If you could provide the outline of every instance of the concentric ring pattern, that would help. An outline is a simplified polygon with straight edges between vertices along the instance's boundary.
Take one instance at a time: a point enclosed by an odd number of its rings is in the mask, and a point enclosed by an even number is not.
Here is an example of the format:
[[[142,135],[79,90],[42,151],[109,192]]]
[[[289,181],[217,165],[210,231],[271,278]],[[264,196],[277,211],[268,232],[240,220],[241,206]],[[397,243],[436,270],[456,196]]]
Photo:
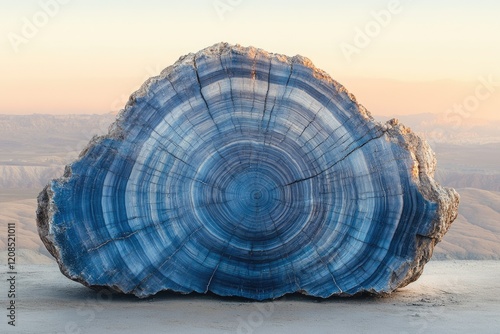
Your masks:
[[[425,194],[420,188],[418,159],[405,143],[405,132],[395,123],[383,125],[376,123],[345,89],[301,57],[290,58],[255,49],[220,44],[183,58],[144,85],[132,98],[111,129],[108,136],[94,139],[78,160],[71,165],[62,179],[54,180],[40,196],[39,223],[42,238],[66,275],[89,286],[108,286],[115,290],[144,297],[166,290],[240,296],[261,300],[299,291],[309,295],[327,297],[336,294],[349,295],[364,291],[389,292],[415,278],[415,262],[425,262],[418,250],[442,222],[439,211],[443,194],[453,199],[454,192],[434,187]],[[446,229],[451,221],[445,218]]]

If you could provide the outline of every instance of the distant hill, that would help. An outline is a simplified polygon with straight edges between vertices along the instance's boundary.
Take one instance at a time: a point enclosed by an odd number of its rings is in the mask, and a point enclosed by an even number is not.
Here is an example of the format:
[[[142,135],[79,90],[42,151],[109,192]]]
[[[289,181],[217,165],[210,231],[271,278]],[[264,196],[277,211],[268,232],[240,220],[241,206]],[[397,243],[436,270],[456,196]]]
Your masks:
[[[26,199],[22,200],[6,201],[0,203],[0,252],[6,251],[7,247],[6,239],[7,233],[7,227],[8,223],[15,223],[16,231],[16,256],[17,260],[23,262],[32,263],[31,259],[37,259],[52,258],[43,245],[38,235],[35,219],[36,203],[36,199]],[[22,257],[27,254],[32,256]]]
[[[380,121],[385,121],[391,118],[398,118],[400,122],[410,127],[414,131],[427,140],[435,152],[438,160],[436,178],[442,185],[458,188],[476,188],[494,191],[500,191],[500,121],[495,121],[461,117],[453,114],[437,114],[423,113],[412,115],[397,115],[389,117],[375,117]]]
[[[453,224],[441,243],[435,248],[434,257],[438,259],[475,259],[479,260],[490,259],[500,260],[500,192],[494,192],[470,188],[457,189],[461,196],[461,201],[459,209],[459,215],[457,219]]]
[[[417,133],[423,137],[432,144],[438,143],[462,145],[467,144],[477,144],[500,143],[500,120],[493,120],[479,119],[471,117],[465,117],[458,114],[448,113],[439,114],[427,113],[420,113],[422,114],[404,115],[376,116],[377,120],[383,122],[392,118],[397,118],[402,123],[410,127]]]
[[[436,174],[436,178],[442,185],[458,188],[476,188],[494,191],[500,191],[500,143],[459,145],[455,144],[434,143],[433,148],[436,153],[438,161],[438,168]]]
[[[63,163],[69,162],[76,157],[93,135],[107,133],[108,127],[114,120],[116,116],[112,114],[102,115],[22,115],[18,116],[12,115],[0,115],[0,165],[43,166],[59,166]]]
[[[23,115],[19,116],[7,115],[0,115],[0,189],[41,189],[50,179],[62,175],[64,166],[75,159],[93,136],[107,133],[108,127],[114,120],[116,116],[111,114],[103,115]]]

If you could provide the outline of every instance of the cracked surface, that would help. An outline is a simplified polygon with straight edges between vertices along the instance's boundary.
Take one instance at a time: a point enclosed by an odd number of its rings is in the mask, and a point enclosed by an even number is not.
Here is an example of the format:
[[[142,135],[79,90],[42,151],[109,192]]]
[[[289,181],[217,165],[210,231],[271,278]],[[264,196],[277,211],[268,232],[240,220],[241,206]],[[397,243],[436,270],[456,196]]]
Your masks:
[[[38,222],[40,236],[65,275],[88,286],[107,286],[117,291],[144,297],[166,290],[240,296],[260,300],[274,298],[297,291],[313,296],[352,295],[364,292],[386,294],[417,279],[432,254],[433,247],[443,236],[456,216],[458,196],[454,190],[442,188],[433,179],[435,158],[427,144],[395,120],[380,125],[344,88],[302,56],[291,57],[220,43],[197,53],[181,57],[178,62],[147,82],[134,94],[106,136],[93,139],[75,162],[68,167],[63,178],[51,182],[39,197]]]

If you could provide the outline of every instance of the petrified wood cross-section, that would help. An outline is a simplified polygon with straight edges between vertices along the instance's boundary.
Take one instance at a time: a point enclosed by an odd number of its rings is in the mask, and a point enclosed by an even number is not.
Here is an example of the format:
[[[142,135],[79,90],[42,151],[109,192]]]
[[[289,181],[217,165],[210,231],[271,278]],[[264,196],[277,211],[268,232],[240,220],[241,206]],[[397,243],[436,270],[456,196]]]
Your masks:
[[[194,54],[189,54],[147,82],[134,94],[106,136],[94,138],[76,161],[68,166],[63,177],[52,182],[40,193],[37,217],[40,236],[66,276],[91,287],[105,286],[117,291],[145,297],[163,290],[205,293],[209,291],[226,296],[240,296],[260,300],[279,297],[287,293],[300,292],[311,296],[353,295],[361,292],[388,293],[417,279],[431,256],[434,245],[442,238],[457,214],[458,196],[454,190],[440,187],[433,179],[435,157],[428,145],[396,120],[380,125],[342,86],[301,56],[290,57],[269,53],[259,49],[218,44]]]

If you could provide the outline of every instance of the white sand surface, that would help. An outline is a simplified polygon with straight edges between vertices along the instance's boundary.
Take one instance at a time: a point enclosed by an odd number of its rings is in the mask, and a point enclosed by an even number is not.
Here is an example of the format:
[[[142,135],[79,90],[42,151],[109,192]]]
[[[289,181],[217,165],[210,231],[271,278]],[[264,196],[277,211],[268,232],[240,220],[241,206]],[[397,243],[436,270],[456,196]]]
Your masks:
[[[165,293],[143,300],[131,296],[113,295],[98,293],[68,279],[61,274],[55,264],[45,265],[19,265],[16,284],[16,327],[7,325],[7,300],[6,267],[2,267],[1,301],[2,307],[0,333],[328,333],[500,333],[500,261],[431,261],[418,281],[385,298],[334,298],[323,300],[296,295],[287,296],[271,302],[258,303],[240,299],[198,295],[180,295]]]

